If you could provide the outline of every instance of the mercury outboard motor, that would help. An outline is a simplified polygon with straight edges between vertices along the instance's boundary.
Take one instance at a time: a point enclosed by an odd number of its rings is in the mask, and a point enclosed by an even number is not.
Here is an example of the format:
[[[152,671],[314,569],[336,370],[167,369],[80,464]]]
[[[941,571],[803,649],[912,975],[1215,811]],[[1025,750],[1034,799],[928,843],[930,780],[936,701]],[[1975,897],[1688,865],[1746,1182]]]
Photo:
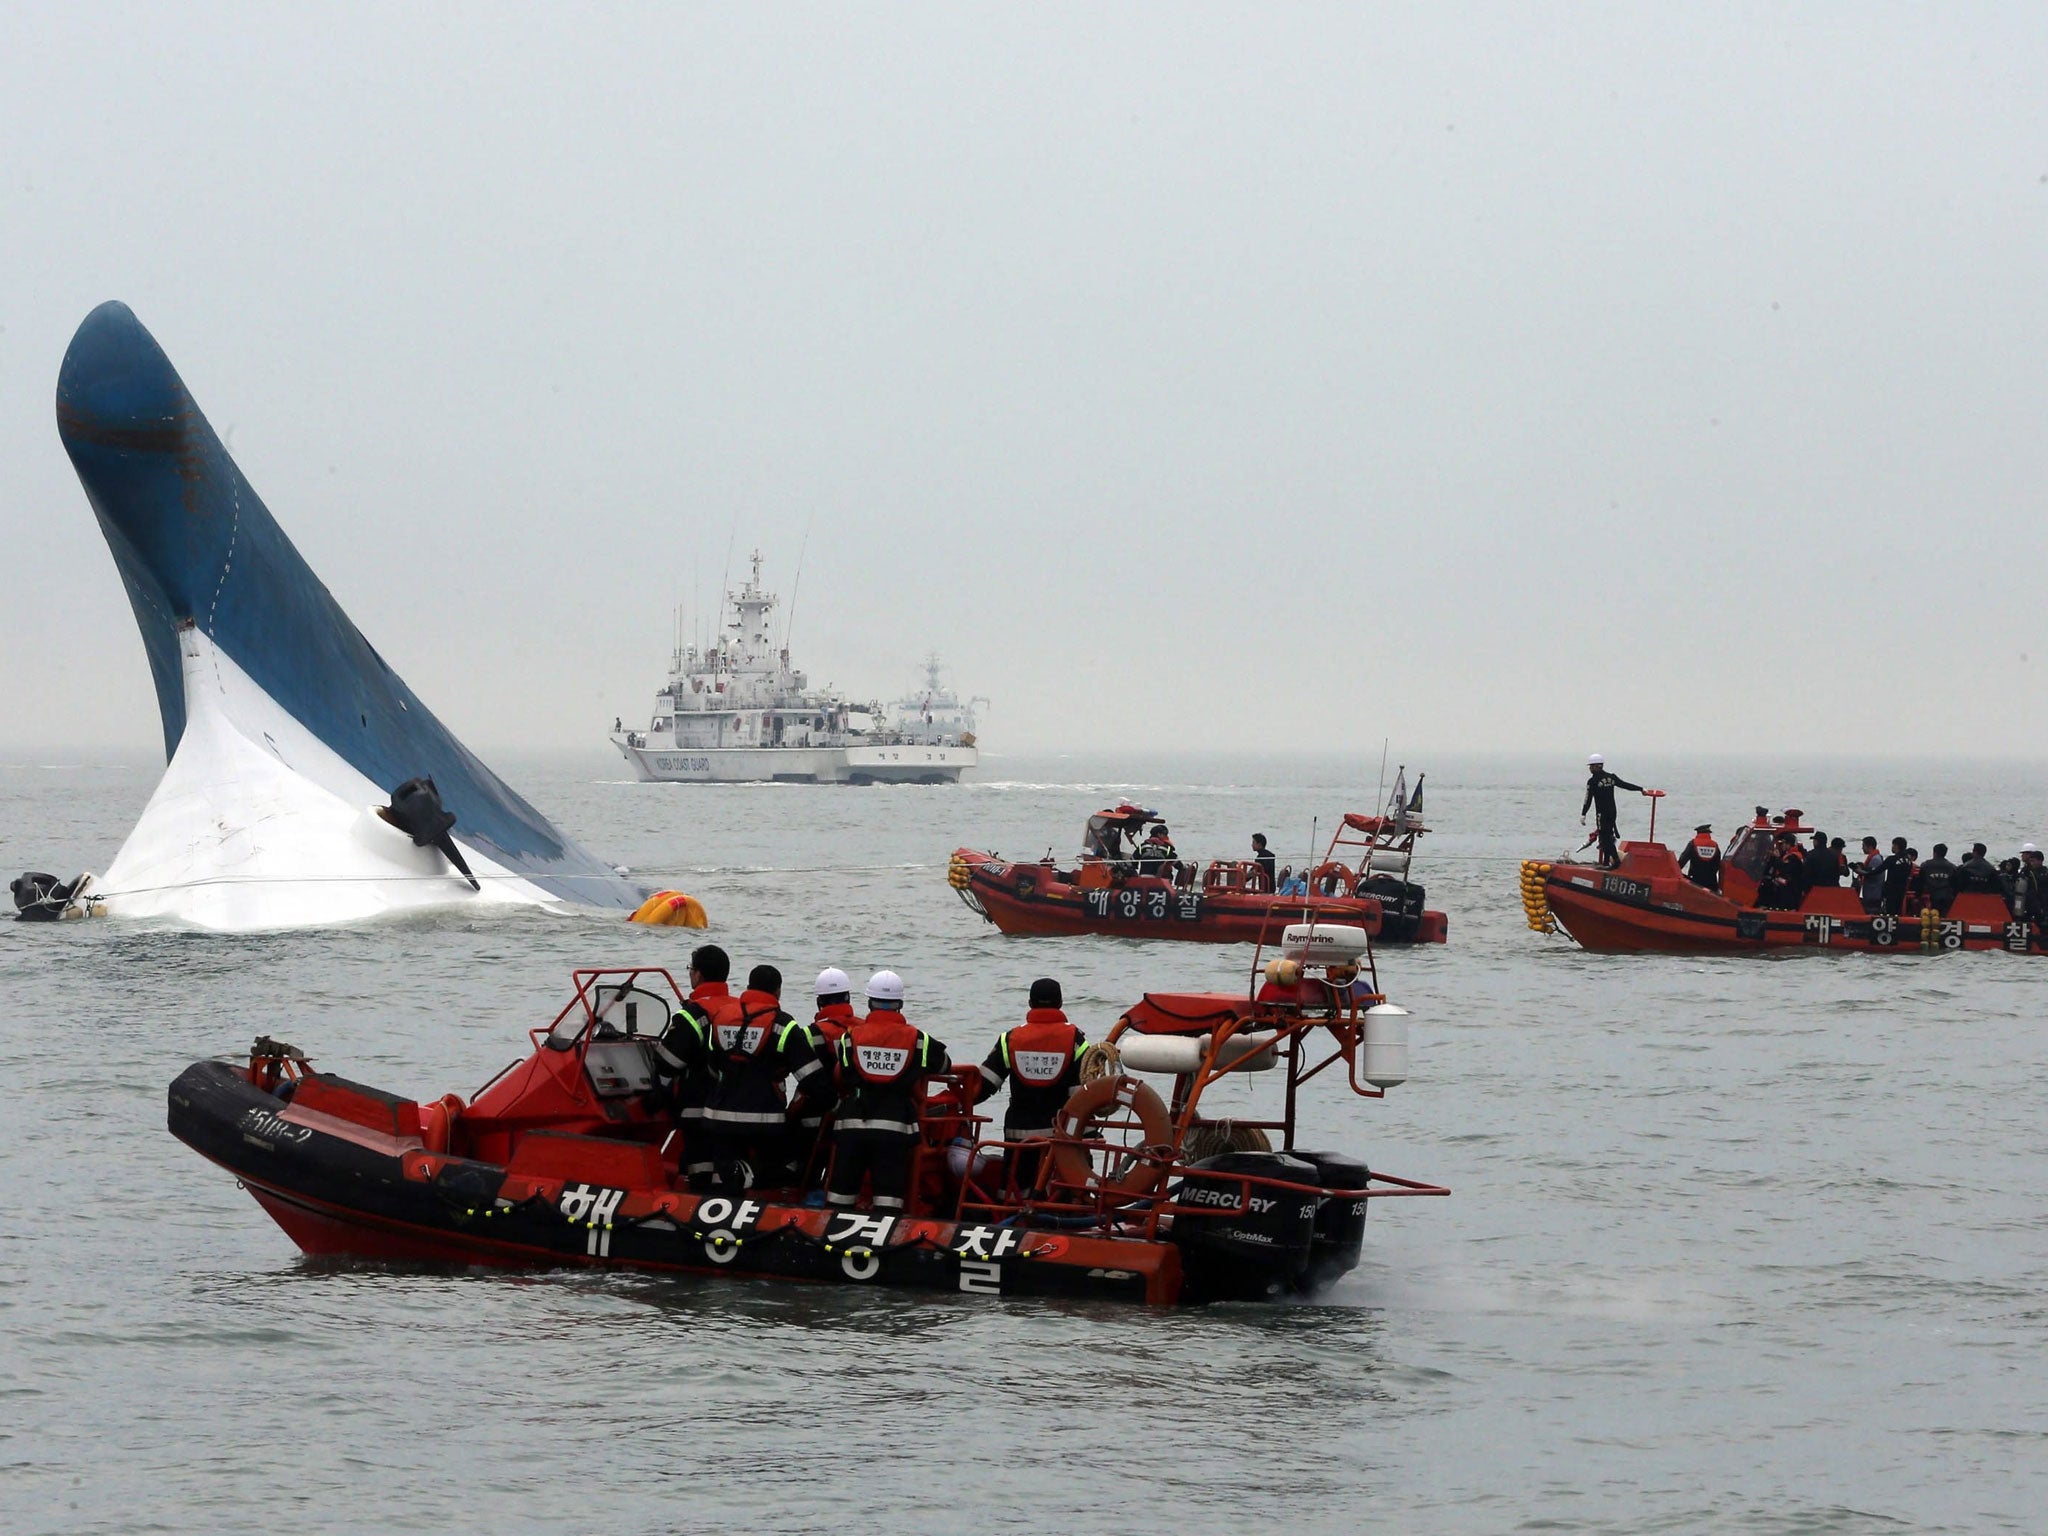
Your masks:
[[[1264,1299],[1298,1287],[1311,1260],[1316,1228],[1317,1196],[1209,1175],[1245,1175],[1307,1185],[1320,1184],[1316,1165],[1292,1154],[1267,1152],[1228,1152],[1195,1162],[1172,1198],[1183,1210],[1175,1215],[1171,1237],[1181,1253],[1185,1281],[1190,1293],[1204,1299]]]
[[[408,834],[416,846],[437,848],[475,891],[481,888],[449,834],[456,821],[455,815],[444,808],[433,779],[429,776],[409,779],[392,791],[389,807],[379,810],[382,819]]]
[[[1314,1233],[1303,1288],[1312,1291],[1327,1287],[1357,1265],[1361,1252],[1369,1200],[1364,1196],[1372,1175],[1365,1162],[1341,1153],[1296,1149],[1289,1154],[1314,1166],[1318,1173],[1312,1181],[1329,1190],[1356,1190],[1359,1194],[1349,1197],[1327,1195],[1318,1202],[1314,1220]]]
[[[1376,897],[1382,904],[1381,938],[1398,942],[1412,940],[1420,928],[1425,912],[1425,893],[1422,885],[1388,874],[1374,874],[1357,883],[1357,895]]]
[[[84,877],[65,883],[49,872],[24,872],[10,883],[18,921],[59,921]]]

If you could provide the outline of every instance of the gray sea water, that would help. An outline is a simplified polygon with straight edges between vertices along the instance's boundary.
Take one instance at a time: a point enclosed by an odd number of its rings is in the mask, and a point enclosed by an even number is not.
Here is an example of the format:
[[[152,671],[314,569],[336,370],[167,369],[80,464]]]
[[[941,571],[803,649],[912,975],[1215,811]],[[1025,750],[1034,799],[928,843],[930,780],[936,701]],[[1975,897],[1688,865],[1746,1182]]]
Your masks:
[[[1362,1266],[1321,1303],[1179,1311],[601,1274],[452,1272],[305,1261],[245,1194],[164,1131],[165,1086],[188,1061],[279,1034],[348,1075],[421,1096],[474,1091],[562,1004],[573,964],[682,960],[698,936],[577,914],[411,919],[325,932],[232,938],[111,923],[1,927],[0,1527],[10,1532],[455,1531],[1891,1532],[2048,1530],[2048,1075],[2042,1063],[2048,963],[2000,955],[1601,959],[1525,930],[1515,862],[1578,842],[1576,765],[1501,760],[1430,764],[1426,884],[1452,921],[1449,947],[1382,952],[1382,982],[1413,1014],[1414,1078],[1383,1102],[1312,1099],[1315,1139],[1455,1190],[1451,1198],[1376,1203]],[[1371,806],[1378,764],[994,759],[972,786],[886,789],[640,786],[597,758],[500,766],[544,810],[605,855],[702,897],[737,964],[775,961],[798,983],[823,964],[902,971],[916,1018],[969,1058],[1020,1015],[1029,979],[1053,974],[1091,1035],[1145,990],[1239,984],[1250,950],[1122,941],[1005,939],[962,908],[943,879],[953,845],[1070,852],[1086,811],[1126,794],[1168,813],[1184,854],[1238,852],[1255,829],[1298,863],[1316,819]],[[1666,828],[1795,802],[1828,831],[2011,846],[2044,833],[2034,776],[2006,767],[1618,763],[1672,788]],[[0,866],[103,868],[156,779],[150,764],[0,764]]]

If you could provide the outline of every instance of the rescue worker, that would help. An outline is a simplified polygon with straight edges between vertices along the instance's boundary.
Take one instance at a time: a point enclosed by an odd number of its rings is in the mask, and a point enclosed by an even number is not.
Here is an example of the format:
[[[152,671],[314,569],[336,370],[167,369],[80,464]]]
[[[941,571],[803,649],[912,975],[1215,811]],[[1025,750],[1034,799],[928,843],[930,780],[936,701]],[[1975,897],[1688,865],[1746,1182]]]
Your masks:
[[[1758,908],[1792,911],[1800,906],[1804,893],[1804,858],[1791,834],[1781,831],[1776,835],[1759,884]]]
[[[702,1118],[713,1167],[713,1187],[733,1192],[788,1182],[790,1153],[783,1080],[794,1077],[800,1090],[825,1069],[808,1029],[780,1007],[781,972],[770,964],[752,969],[737,1009],[710,1025],[710,1054],[718,1079]]]
[[[2039,947],[2048,948],[2048,863],[2044,863],[2043,851],[2031,841],[2022,844],[2019,857],[2019,868],[2015,877],[2013,902],[2016,920],[2031,922],[2034,930],[2033,943]]]
[[[1593,753],[1588,756],[1589,773],[1581,814],[1582,826],[1589,809],[1597,812],[1596,828],[1599,846],[1599,864],[1606,869],[1616,867],[1619,862],[1617,843],[1617,816],[1614,797],[1616,788],[1643,793],[1642,786],[1624,780],[1606,769],[1603,754]]]
[[[819,973],[814,986],[816,1009],[811,1028],[822,1048],[836,1048],[839,1038],[859,1019],[850,1002],[850,979],[846,972],[836,967],[828,967]]]
[[[1002,1139],[1007,1142],[1050,1140],[1057,1115],[1079,1083],[1080,1058],[1086,1043],[1079,1029],[1066,1019],[1060,982],[1044,977],[1030,984],[1026,1022],[1005,1031],[979,1068],[981,1081],[975,1102],[987,1100],[1008,1081],[1009,1093]],[[1014,1149],[1009,1160],[1013,1187],[1022,1190],[1035,1186],[1043,1149]]]
[[[1955,888],[1957,892],[1991,893],[2004,894],[2004,885],[1997,869],[1988,859],[1986,844],[1979,842],[1972,845],[1970,852],[1956,867]]]
[[[730,959],[718,945],[703,945],[693,952],[687,973],[692,989],[688,999],[677,1009],[655,1049],[656,1063],[683,1140],[682,1167],[691,1189],[701,1194],[711,1189],[714,1170],[713,1151],[702,1119],[716,1086],[716,1073],[711,1054],[711,1033],[714,1023],[738,1018],[741,1004],[729,992]]]
[[[1866,912],[1875,913],[1882,908],[1884,859],[1876,837],[1866,835],[1862,840],[1862,858],[1857,870],[1857,885],[1858,897]]]
[[[1906,896],[1911,883],[1913,868],[1913,859],[1903,836],[1892,839],[1890,854],[1883,860],[1880,872],[1881,886],[1880,909],[1887,914],[1898,915],[1902,912]]]
[[[1168,829],[1164,823],[1156,823],[1149,829],[1146,839],[1135,850],[1139,875],[1170,877],[1177,862],[1177,852],[1170,840]]]
[[[1722,851],[1712,835],[1711,824],[1702,823],[1697,826],[1692,840],[1682,849],[1678,857],[1678,867],[1695,884],[1718,893],[1721,889]]]
[[[836,1072],[839,1101],[833,1129],[834,1158],[827,1191],[827,1206],[841,1210],[855,1206],[864,1182],[871,1183],[875,1211],[895,1214],[904,1211],[919,1134],[918,1109],[925,1079],[951,1069],[946,1047],[903,1018],[904,983],[895,972],[884,970],[872,974],[865,990],[870,1011],[843,1034],[838,1045]]]
[[[1913,879],[1913,887],[1923,907],[1930,906],[1945,915],[1954,898],[1956,867],[1947,857],[1948,845],[1938,842],[1933,848],[1932,856],[1921,864]]]
[[[794,1153],[806,1159],[806,1174],[826,1118],[833,1106],[833,1074],[839,1040],[858,1018],[850,1002],[850,977],[836,966],[821,970],[814,985],[816,1010],[809,1030],[823,1072],[807,1080],[791,1106],[791,1124],[798,1140]]]
[[[1273,893],[1277,884],[1275,855],[1269,850],[1267,837],[1262,833],[1253,833],[1252,837],[1253,861],[1257,867],[1252,890]]]
[[[1811,845],[1804,855],[1804,885],[1808,890],[1824,887],[1839,887],[1844,873],[1844,865],[1840,853],[1831,847],[1825,833],[1816,830],[1812,835]]]

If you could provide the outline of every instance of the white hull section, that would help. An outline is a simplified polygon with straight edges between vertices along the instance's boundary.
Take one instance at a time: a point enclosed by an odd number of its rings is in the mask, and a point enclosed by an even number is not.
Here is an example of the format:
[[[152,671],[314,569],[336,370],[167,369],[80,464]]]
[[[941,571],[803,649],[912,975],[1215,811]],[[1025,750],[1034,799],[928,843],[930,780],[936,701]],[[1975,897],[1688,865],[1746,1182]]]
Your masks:
[[[616,735],[611,738],[641,780],[658,782],[750,783],[755,782],[876,783],[955,783],[978,763],[978,750],[972,747],[908,745],[756,748],[673,748],[656,745],[636,746]]]
[[[390,797],[279,706],[201,631],[187,626],[180,634],[186,713],[184,732],[161,781],[113,863],[95,883],[94,896],[111,916],[170,918],[221,931],[253,931],[330,925],[420,908],[485,904],[559,904],[556,898],[480,853],[457,832],[455,836],[483,889],[474,892],[435,848],[421,848],[375,813]]]

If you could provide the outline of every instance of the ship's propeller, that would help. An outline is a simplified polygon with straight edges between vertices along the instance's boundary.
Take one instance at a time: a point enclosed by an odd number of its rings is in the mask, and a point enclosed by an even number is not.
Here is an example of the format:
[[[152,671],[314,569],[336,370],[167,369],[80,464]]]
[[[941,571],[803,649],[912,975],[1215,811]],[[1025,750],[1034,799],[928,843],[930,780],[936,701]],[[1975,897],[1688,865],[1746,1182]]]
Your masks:
[[[449,834],[456,821],[455,815],[444,808],[434,781],[429,775],[408,780],[392,791],[389,805],[378,812],[382,819],[410,836],[416,846],[432,846],[438,849],[474,890],[480,890],[480,884],[470,870],[460,850]]]

